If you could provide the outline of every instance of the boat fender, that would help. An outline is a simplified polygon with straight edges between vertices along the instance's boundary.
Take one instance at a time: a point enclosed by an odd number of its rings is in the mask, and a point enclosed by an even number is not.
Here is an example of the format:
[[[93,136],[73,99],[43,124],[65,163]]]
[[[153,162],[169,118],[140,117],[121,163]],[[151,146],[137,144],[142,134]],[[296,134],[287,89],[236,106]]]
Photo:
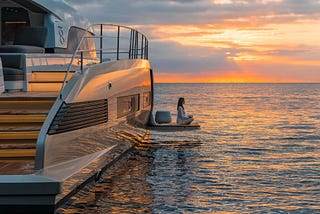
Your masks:
[[[156,112],[155,121],[158,123],[171,123],[172,119],[171,120],[171,115],[170,111],[160,110],[162,111],[158,111]]]

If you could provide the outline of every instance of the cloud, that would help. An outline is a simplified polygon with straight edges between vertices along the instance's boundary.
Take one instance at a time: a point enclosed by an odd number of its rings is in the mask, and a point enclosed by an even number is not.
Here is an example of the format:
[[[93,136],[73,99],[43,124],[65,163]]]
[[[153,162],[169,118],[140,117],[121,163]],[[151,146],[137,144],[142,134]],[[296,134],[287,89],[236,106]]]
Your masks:
[[[320,82],[319,67],[319,63],[316,65],[301,65],[293,64],[289,65],[286,63],[279,63],[269,62],[260,63],[262,62],[257,63],[253,63],[243,63],[240,65],[244,70],[249,71],[257,75],[266,79],[272,79],[277,82]]]
[[[260,17],[262,19],[267,16],[281,17],[288,22],[295,21],[298,17],[300,20],[304,16],[309,19],[310,17],[319,18],[320,10],[320,6],[319,2],[312,0],[286,0],[282,1],[262,0],[221,0],[219,1],[207,0],[137,0],[133,1],[129,0],[120,0],[114,1],[108,0],[104,1],[94,0],[89,1],[67,0],[77,7],[81,12],[95,21],[108,20],[115,22],[135,24],[208,24],[229,19]]]
[[[147,35],[150,41],[150,57],[156,72],[164,74],[173,73],[172,77],[178,77],[183,74],[188,77],[202,79],[198,76],[223,78],[223,74],[241,79],[241,75],[246,77],[250,75],[255,78],[278,81],[284,81],[286,76],[292,80],[311,80],[320,81],[320,46],[319,42],[320,6],[320,0],[134,0],[90,0],[65,0],[79,10],[81,14],[89,18],[92,23],[103,22],[123,24],[136,27]]]
[[[195,46],[183,46],[177,43],[169,42],[154,42],[150,45],[151,59],[155,70],[160,70],[164,72],[187,73],[193,72],[208,71],[213,72],[217,71],[222,72],[220,71],[235,70],[233,71],[239,70],[236,64],[228,59],[226,53],[222,50],[213,50],[212,48],[208,48]]]

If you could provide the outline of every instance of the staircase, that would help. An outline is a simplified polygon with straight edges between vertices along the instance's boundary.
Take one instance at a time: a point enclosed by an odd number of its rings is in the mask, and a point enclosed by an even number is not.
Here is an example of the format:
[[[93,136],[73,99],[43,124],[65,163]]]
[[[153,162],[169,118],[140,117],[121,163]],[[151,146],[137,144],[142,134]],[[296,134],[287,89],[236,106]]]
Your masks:
[[[29,86],[28,90],[32,92],[59,92],[62,86],[63,81],[66,74],[66,71],[33,71],[31,75],[31,79],[29,82]],[[74,72],[75,71],[70,71],[67,81],[71,78]]]
[[[49,111],[54,103],[63,83],[66,71],[33,71],[28,84],[28,92],[10,92],[0,95],[0,160],[34,160],[36,151],[36,144],[39,133]],[[69,80],[74,73],[74,71],[69,73],[67,81]]]
[[[34,94],[28,92],[24,93],[20,92],[19,96],[0,96],[0,160],[33,160],[35,156],[36,143],[40,129],[51,107],[55,101],[56,96],[33,96]]]

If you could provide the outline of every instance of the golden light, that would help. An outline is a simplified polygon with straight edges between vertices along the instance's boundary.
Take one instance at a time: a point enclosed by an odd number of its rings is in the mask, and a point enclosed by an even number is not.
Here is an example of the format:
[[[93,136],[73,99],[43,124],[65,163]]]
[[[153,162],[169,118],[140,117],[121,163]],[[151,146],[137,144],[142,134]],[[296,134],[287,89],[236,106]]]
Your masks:
[[[164,25],[156,27],[154,34],[158,35],[157,40],[163,40],[176,42],[182,45],[189,46],[200,46],[216,48],[247,47],[262,50],[271,50],[277,48],[286,48],[287,46],[302,45],[300,44],[309,45],[317,45],[319,41],[320,28],[316,27],[320,24],[320,21],[310,20],[298,22],[297,23],[273,24],[264,25],[264,27],[259,28],[254,26],[250,28],[243,25],[250,20],[242,20],[239,25],[235,26],[229,23],[225,26],[205,25],[201,26],[187,25]],[[227,20],[227,22],[239,22],[238,18],[237,20]],[[309,38],[302,41],[301,38]]]
[[[320,45],[319,41],[320,29],[320,19],[314,18],[306,19],[304,15],[290,14],[279,14],[272,13],[259,16],[228,19],[215,23],[199,25],[160,25],[153,28],[152,33],[156,37],[155,41],[173,42],[178,44],[183,47],[193,47],[195,51],[190,55],[187,51],[185,57],[207,57],[214,53],[225,56],[225,60],[235,64],[241,72],[233,72],[233,73],[214,71],[222,75],[218,76],[203,75],[203,77],[188,75],[184,76],[184,80],[179,81],[182,77],[173,75],[169,78],[162,76],[159,78],[162,82],[193,82],[276,82],[280,80],[284,82],[302,81],[298,78],[289,76],[285,79],[258,74],[263,72],[268,73],[271,65],[278,65],[283,69],[289,69],[293,66],[305,67],[306,71],[318,67],[320,72],[320,58],[315,57],[320,55]],[[211,2],[215,4],[223,4],[240,3],[243,1],[223,0],[212,0]],[[282,0],[260,0],[259,2],[263,4],[274,3],[276,4],[282,2]],[[208,55],[203,51],[196,52],[197,48],[208,48]],[[253,63],[253,66],[248,70],[247,63]],[[320,81],[320,73],[319,77],[312,81]],[[260,70],[254,70],[257,66]],[[305,73],[299,75],[304,77]],[[289,22],[286,20],[296,20]],[[267,70],[263,70],[265,65]],[[307,79],[303,77],[303,82]]]

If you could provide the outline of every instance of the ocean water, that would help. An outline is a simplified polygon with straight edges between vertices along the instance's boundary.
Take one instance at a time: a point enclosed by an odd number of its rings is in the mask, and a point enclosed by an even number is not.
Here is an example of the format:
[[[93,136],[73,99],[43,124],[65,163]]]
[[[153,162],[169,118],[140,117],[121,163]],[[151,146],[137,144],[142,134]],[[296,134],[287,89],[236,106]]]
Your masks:
[[[150,140],[137,145],[135,150],[127,155],[106,172],[102,180],[93,191],[82,191],[81,197],[63,213],[256,213],[320,213],[320,84],[156,84],[155,89],[155,110],[170,110],[175,117],[178,97],[184,97],[186,101],[185,108],[188,113],[193,115],[201,126],[200,130],[174,132],[151,131]]]

